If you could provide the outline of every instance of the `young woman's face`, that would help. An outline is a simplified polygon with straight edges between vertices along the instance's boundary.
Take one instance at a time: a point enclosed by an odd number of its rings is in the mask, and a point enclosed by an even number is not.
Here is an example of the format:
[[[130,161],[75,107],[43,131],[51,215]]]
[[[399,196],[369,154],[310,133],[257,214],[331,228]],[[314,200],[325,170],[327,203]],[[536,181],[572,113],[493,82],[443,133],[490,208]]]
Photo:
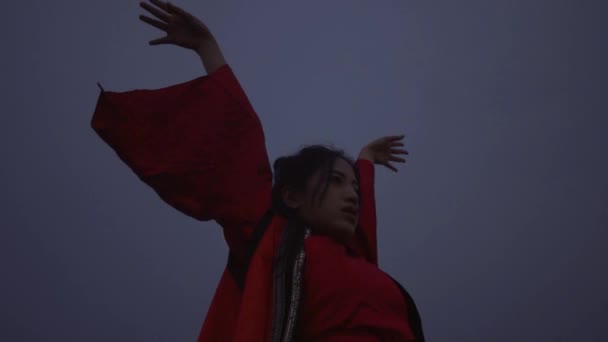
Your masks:
[[[284,193],[284,200],[287,205],[295,209],[299,216],[314,232],[330,236],[341,242],[347,242],[353,235],[358,224],[359,204],[359,198],[357,192],[359,185],[352,166],[341,158],[337,158],[330,175],[329,182],[325,196],[321,202],[318,202],[322,193],[324,182],[314,198],[312,197],[315,188],[321,177],[321,170],[317,170],[308,181],[305,193],[291,194]]]

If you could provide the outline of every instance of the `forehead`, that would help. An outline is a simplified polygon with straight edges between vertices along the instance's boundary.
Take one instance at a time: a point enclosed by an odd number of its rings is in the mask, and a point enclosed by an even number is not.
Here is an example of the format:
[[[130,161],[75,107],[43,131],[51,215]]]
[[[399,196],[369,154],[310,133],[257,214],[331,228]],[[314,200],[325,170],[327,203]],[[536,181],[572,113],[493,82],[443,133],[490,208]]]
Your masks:
[[[333,168],[330,173],[334,173],[343,175],[347,180],[356,178],[353,167],[347,162],[342,158],[336,158]],[[319,182],[321,178],[321,173],[322,171],[320,167],[308,181],[308,187],[314,187]]]
[[[334,171],[343,174],[348,178],[355,178],[355,174],[353,168],[348,162],[341,158],[337,158],[334,164],[333,172]]]
[[[342,158],[337,158],[335,161],[334,166],[330,173],[331,174],[340,174],[344,176],[346,182],[350,182],[356,180],[355,172],[352,166],[346,161]],[[321,179],[321,169],[318,169],[309,180],[307,186],[306,192],[308,196],[314,197],[313,195],[316,191],[317,187],[322,185],[321,184],[325,181]],[[316,196],[322,196],[318,192]]]

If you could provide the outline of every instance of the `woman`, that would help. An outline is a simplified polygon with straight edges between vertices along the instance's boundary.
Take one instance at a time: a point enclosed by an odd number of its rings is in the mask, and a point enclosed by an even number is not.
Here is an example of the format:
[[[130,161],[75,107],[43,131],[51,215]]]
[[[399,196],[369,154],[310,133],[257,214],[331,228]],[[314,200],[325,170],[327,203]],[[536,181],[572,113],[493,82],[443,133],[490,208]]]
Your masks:
[[[141,3],[142,7],[160,20],[140,15],[141,20],[168,33],[165,37],[151,41],[150,44],[173,44],[197,51],[208,74],[184,83],[160,89],[111,92],[102,90],[92,120],[92,127],[129,167],[165,201],[178,210],[200,221],[216,220],[221,226],[230,251],[228,263],[220,281],[198,339],[206,341],[423,341],[422,329],[415,305],[405,290],[377,266],[374,190],[374,163],[396,170],[389,162],[406,162],[396,154],[406,154],[400,136],[379,138],[362,148],[357,160],[353,161],[341,151],[318,145],[306,147],[293,156],[278,158],[274,164],[274,176],[270,168],[260,121],[231,69],[226,63],[216,41],[203,23],[179,7],[157,0],[151,0],[153,5]]]

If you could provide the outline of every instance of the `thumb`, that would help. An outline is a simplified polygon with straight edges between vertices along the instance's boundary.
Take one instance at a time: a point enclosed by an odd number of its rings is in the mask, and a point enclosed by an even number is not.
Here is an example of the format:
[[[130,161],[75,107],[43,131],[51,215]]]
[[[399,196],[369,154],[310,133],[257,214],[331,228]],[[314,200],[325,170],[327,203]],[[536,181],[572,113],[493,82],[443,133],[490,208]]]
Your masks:
[[[387,161],[388,162],[384,162],[381,164],[388,168],[394,172],[398,172],[398,170],[392,165]]]
[[[153,40],[149,42],[149,45],[154,45],[167,44],[171,43],[171,41],[168,36],[167,36]]]

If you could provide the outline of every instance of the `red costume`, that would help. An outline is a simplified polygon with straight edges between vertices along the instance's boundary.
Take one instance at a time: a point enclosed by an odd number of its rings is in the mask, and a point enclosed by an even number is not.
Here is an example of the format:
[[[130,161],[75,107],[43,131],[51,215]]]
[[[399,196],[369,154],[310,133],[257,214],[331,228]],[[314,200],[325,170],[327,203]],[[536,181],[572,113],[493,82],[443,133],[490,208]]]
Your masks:
[[[201,221],[214,220],[220,224],[230,250],[231,263],[240,267],[248,267],[242,291],[228,268],[223,273],[199,336],[199,341],[260,341],[278,340],[275,330],[286,329],[277,325],[277,289],[277,255],[288,220],[278,215],[272,216],[252,255],[247,254],[256,225],[271,206],[272,174],[265,146],[264,134],[260,121],[230,67],[226,64],[213,73],[179,84],[155,90],[136,90],[124,92],[101,91],[92,121],[92,127],[142,181],[151,186],[164,201],[183,213]],[[360,224],[350,245],[342,245],[328,237],[312,234],[303,238],[300,271],[293,271],[293,278],[302,285],[286,292],[301,301],[297,310],[297,324],[291,333],[296,341],[394,341],[423,340],[419,318],[413,302],[400,285],[379,269],[377,263],[376,224],[374,194],[374,165],[369,161],[360,159],[355,162],[360,178]],[[290,321],[287,313],[279,322]]]

